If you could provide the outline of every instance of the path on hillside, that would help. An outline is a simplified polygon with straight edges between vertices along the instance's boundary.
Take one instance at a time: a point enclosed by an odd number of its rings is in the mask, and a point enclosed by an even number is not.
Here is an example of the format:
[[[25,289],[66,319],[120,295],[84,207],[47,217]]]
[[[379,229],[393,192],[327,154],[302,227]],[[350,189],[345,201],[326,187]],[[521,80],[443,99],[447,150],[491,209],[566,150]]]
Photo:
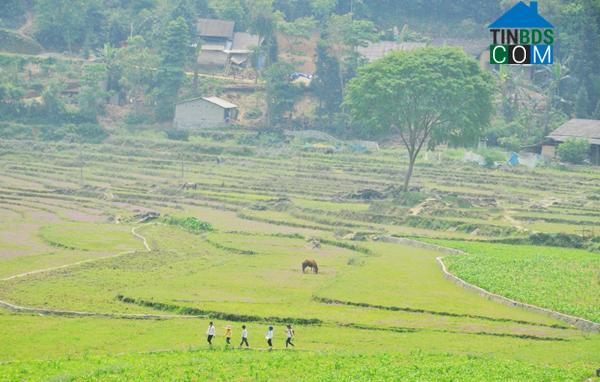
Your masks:
[[[89,259],[54,267],[50,267],[26,272],[19,274],[0,279],[0,281],[7,281],[28,276],[30,275],[52,271],[66,268],[82,264],[108,259],[114,258],[134,253],[137,251],[135,250],[130,250],[122,252],[113,255],[105,256]],[[137,238],[141,240],[147,252],[150,252],[151,250],[149,246],[145,237],[135,231],[143,226],[139,226],[131,229],[131,233]]]
[[[253,79],[241,78],[219,74],[198,73],[199,77],[216,79],[220,80],[236,82],[251,85],[261,86],[265,83],[260,79],[257,81]],[[186,71],[185,74],[188,76],[192,77],[196,74],[190,71]]]
[[[33,12],[29,11],[27,11],[25,15],[26,16],[25,21],[16,31],[20,34],[25,36],[30,37],[30,35],[33,30],[33,25],[34,17]]]
[[[37,313],[37,314],[63,316],[80,317],[128,318],[131,319],[162,319],[185,318],[197,318],[202,316],[182,315],[145,314],[123,313],[111,313],[93,312],[47,309],[40,308],[19,306],[6,301],[0,300],[0,306],[14,312]],[[138,250],[129,250],[112,255],[94,258],[67,264],[60,266],[45,268],[22,273],[4,278],[0,279],[0,281],[7,281],[32,275],[71,267],[88,263],[96,262],[136,253]],[[134,227],[131,230],[132,235],[141,240],[146,252],[151,252],[151,249],[145,237],[137,232],[138,229],[146,225]]]
[[[508,211],[505,211],[503,217],[506,221],[510,223],[511,225],[520,231],[524,232],[528,231],[526,227],[525,227],[518,221],[511,216]]]

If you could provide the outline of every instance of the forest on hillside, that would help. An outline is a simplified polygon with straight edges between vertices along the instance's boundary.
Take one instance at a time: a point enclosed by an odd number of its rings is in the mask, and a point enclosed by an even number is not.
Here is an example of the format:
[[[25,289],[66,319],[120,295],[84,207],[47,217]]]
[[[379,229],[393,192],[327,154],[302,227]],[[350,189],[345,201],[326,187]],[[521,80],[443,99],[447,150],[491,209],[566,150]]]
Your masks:
[[[257,47],[253,61],[257,77],[265,84],[266,118],[263,123],[271,127],[300,125],[344,135],[374,137],[360,125],[351,121],[343,103],[345,87],[365,62],[356,49],[375,41],[426,42],[448,36],[466,41],[489,39],[488,24],[517,1],[512,0],[490,1],[394,0],[67,0],[4,0],[0,8],[0,49],[24,54],[0,55],[0,107],[3,120],[26,123],[95,124],[107,115],[107,106],[112,98],[131,102],[123,120],[129,124],[169,122],[172,118],[175,104],[180,99],[224,92],[219,82],[199,76],[196,57],[203,44],[197,32],[197,18],[212,18],[235,21],[235,30],[255,33],[265,42]],[[489,142],[513,150],[537,143],[551,130],[569,118],[600,118],[600,74],[596,68],[600,58],[600,0],[545,0],[540,2],[540,12],[557,26],[558,38],[554,65],[528,69],[502,67],[498,70],[490,69],[495,80],[494,102],[496,111],[484,134]],[[278,33],[289,37],[291,49],[313,35],[317,36],[314,79],[308,88],[293,86],[288,76],[297,70],[298,62],[284,59],[277,38]],[[316,111],[300,120],[292,118],[295,106],[308,93],[318,100]],[[71,81],[79,87],[76,97],[67,98]],[[263,110],[250,110],[247,114],[261,115]],[[264,57],[263,65],[258,64],[260,56]]]

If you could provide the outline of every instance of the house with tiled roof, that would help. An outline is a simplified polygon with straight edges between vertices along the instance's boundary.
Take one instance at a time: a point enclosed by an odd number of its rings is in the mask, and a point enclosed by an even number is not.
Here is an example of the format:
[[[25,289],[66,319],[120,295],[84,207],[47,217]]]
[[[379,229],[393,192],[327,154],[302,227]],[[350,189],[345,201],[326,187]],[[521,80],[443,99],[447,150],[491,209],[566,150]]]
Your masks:
[[[596,165],[600,165],[600,120],[584,119],[571,119],[552,132],[546,137],[542,147],[542,157],[554,158],[556,154],[556,148],[562,143],[569,139],[582,139],[587,141],[590,145],[590,162]]]
[[[250,56],[254,48],[260,45],[262,42],[259,36],[244,32],[235,32],[235,21],[212,19],[199,19],[197,25],[198,34],[201,40],[201,49],[198,56],[197,61],[200,66],[223,68],[228,68],[231,66],[243,67],[248,65]]]

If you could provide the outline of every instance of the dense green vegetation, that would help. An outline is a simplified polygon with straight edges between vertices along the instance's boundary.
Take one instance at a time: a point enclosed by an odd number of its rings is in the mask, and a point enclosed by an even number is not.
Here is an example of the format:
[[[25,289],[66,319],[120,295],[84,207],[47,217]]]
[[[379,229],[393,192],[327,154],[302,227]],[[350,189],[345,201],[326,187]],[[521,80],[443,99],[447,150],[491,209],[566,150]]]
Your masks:
[[[195,96],[220,93],[223,85],[199,76],[195,56],[203,42],[198,39],[195,23],[198,17],[221,18],[236,21],[236,30],[257,33],[264,41],[252,60],[257,75],[267,82],[268,112],[262,111],[267,118],[256,123],[282,127],[288,124],[296,124],[353,136],[374,137],[377,131],[352,122],[341,104],[349,82],[366,61],[357,54],[357,48],[371,41],[428,42],[437,45],[440,39],[453,38],[464,39],[466,46],[488,38],[486,26],[515,1],[476,2],[456,1],[450,6],[443,6],[443,15],[430,1],[355,1],[235,0],[225,1],[159,0],[136,2],[116,2],[108,0],[78,1],[75,5],[68,1],[39,0],[29,3],[10,1],[4,4],[0,24],[15,29],[2,31],[0,37],[7,36],[2,48],[14,52],[37,52],[37,41],[48,51],[67,52],[69,59],[77,58],[75,66],[97,66],[101,68],[93,81],[88,81],[88,89],[73,98],[65,97],[63,77],[84,82],[86,70],[63,67],[54,68],[47,81],[32,84],[32,72],[20,67],[0,74],[0,107],[3,119],[32,120],[54,123],[94,121],[106,113],[105,106],[110,100],[123,105],[125,100],[134,101],[124,120],[135,124],[170,121],[175,101]],[[497,113],[488,128],[484,122],[480,127],[489,144],[498,145],[510,150],[538,144],[548,133],[569,117],[600,118],[600,81],[593,68],[600,59],[598,49],[587,49],[600,46],[600,8],[595,0],[545,0],[540,5],[540,12],[561,31],[555,64],[532,72],[528,68],[506,67],[491,71],[496,81],[495,104]],[[309,88],[290,86],[287,76],[304,63],[287,57],[279,50],[277,36],[280,32],[299,42],[318,35],[315,57],[305,57],[304,61],[316,61],[315,78]],[[318,106],[313,113],[300,113],[302,118],[293,118],[294,105],[303,96],[317,97]],[[33,102],[24,95],[33,93],[43,97]]]
[[[586,140],[578,139],[569,139],[558,147],[557,152],[559,156],[563,161],[576,164],[580,164],[584,162],[587,158],[589,153],[590,148],[590,144]]]
[[[431,147],[440,142],[460,142],[464,144],[472,143],[489,123],[492,112],[490,77],[480,69],[476,62],[458,49],[420,49],[410,52],[397,52],[389,54],[382,59],[361,68],[357,77],[349,83],[345,103],[354,119],[364,124],[366,129],[389,131],[399,134],[408,154],[409,162],[403,188],[405,192],[409,191],[409,183],[417,157],[426,142]]]
[[[169,216],[164,219],[165,223],[171,225],[180,226],[189,231],[194,233],[198,233],[207,231],[211,231],[213,229],[211,224],[200,220],[196,218],[192,217],[181,218]]]
[[[567,368],[548,367],[544,368],[518,361],[499,361],[477,356],[465,356],[431,355],[419,352],[406,355],[393,354],[367,355],[276,352],[272,354],[263,354],[250,351],[186,351],[131,355],[107,358],[91,357],[73,360],[21,362],[0,366],[5,381],[24,379],[31,381],[45,380],[52,378],[64,380],[71,379],[82,381],[128,381],[132,379],[174,381],[184,380],[197,381],[209,379],[215,381],[248,380],[286,380],[290,378],[305,381],[333,381],[350,380],[357,381],[390,380],[419,381],[423,380],[452,381],[474,380],[503,381],[514,379],[545,381],[561,381],[585,379],[589,374],[583,366],[572,365]]]

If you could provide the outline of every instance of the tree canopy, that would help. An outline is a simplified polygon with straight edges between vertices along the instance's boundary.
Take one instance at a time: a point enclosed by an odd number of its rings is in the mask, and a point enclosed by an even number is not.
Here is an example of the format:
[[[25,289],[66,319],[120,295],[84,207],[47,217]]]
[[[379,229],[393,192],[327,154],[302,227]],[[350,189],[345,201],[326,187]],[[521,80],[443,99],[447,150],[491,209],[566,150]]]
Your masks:
[[[183,16],[168,22],[163,38],[163,47],[161,53],[161,64],[157,75],[158,89],[158,98],[157,119],[160,121],[166,121],[172,119],[174,112],[174,107],[178,94],[179,90],[185,79],[184,67],[191,49],[189,38],[188,27]]]
[[[353,119],[375,134],[398,133],[407,149],[409,157],[409,167],[403,189],[407,190],[416,158],[423,146],[428,142],[432,144],[445,141],[450,142],[458,141],[465,142],[476,140],[482,130],[489,122],[493,112],[491,77],[482,71],[477,62],[460,50],[453,48],[424,48],[406,52],[394,52],[381,59],[360,68],[357,76],[349,82],[344,102]]]

